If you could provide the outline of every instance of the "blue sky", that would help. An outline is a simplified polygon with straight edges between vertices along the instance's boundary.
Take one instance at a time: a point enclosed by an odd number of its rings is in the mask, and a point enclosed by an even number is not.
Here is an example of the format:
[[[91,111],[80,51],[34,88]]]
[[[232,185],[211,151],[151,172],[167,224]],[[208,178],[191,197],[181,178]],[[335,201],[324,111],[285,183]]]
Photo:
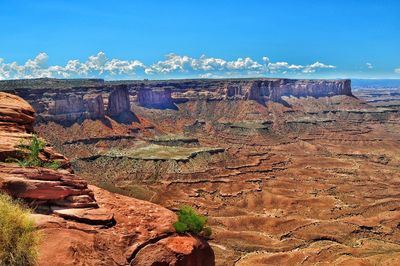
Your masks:
[[[314,78],[400,78],[400,1],[391,0],[346,0],[263,1],[259,0],[233,1],[188,1],[100,1],[39,1],[0,0],[0,21],[1,29],[0,50],[0,79],[31,77],[102,77],[108,79],[148,78],[153,79],[193,77],[248,77],[252,76]]]

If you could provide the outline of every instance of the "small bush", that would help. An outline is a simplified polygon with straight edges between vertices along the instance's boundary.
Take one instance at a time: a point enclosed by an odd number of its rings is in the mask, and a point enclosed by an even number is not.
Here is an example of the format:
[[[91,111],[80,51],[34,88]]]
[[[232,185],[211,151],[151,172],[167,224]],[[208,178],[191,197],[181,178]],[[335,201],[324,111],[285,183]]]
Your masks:
[[[174,227],[177,233],[192,233],[206,237],[210,237],[212,232],[210,227],[206,226],[207,222],[207,218],[201,215],[197,214],[195,210],[188,206],[183,206],[178,212],[178,221],[173,224]]]
[[[35,228],[33,220],[29,216],[29,211],[23,208],[16,202],[12,201],[10,197],[2,194],[0,194],[0,265],[20,265],[24,266],[35,265],[37,256],[38,234]]]
[[[62,164],[60,162],[54,161],[49,163],[45,163],[41,166],[55,170],[59,169],[60,167],[61,169]]]
[[[36,135],[33,135],[31,139],[30,143],[27,144],[22,141],[18,147],[20,153],[23,155],[23,159],[8,159],[9,162],[16,162],[19,166],[24,167],[44,167],[54,169],[58,169],[62,166],[61,163],[55,161],[51,162],[45,162],[40,159],[40,154],[44,149],[47,144]]]
[[[31,142],[28,144],[21,143],[19,146],[20,151],[26,154],[25,158],[23,160],[19,161],[19,165],[27,167],[32,166],[41,166],[42,162],[39,157],[41,150],[42,152],[45,146],[45,142],[40,139],[37,135],[33,135],[31,139]]]

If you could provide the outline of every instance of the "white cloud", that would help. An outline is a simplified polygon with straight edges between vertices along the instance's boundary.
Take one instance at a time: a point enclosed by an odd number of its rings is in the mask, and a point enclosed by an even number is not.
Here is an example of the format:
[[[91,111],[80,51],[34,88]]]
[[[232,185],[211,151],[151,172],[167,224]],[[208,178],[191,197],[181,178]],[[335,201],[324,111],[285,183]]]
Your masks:
[[[298,73],[311,74],[322,69],[333,69],[337,67],[317,62],[307,65],[303,65],[291,64],[287,62],[271,62],[269,57],[263,56],[261,63],[249,57],[239,58],[232,60],[226,60],[221,58],[209,57],[205,55],[196,58],[185,55],[169,54],[163,59],[152,64],[146,65],[138,60],[133,60],[109,59],[104,52],[100,52],[95,55],[89,56],[87,60],[82,62],[77,59],[71,59],[64,65],[47,65],[48,57],[47,53],[40,53],[33,59],[29,59],[25,63],[20,65],[15,62],[7,63],[0,57],[0,79],[47,77],[84,77],[127,78],[144,77],[148,75],[156,76],[181,75],[205,77],[211,77],[236,76],[240,77],[251,76],[257,76],[269,74],[285,74]]]
[[[334,69],[337,67],[332,65],[328,65],[318,62],[318,61],[313,64],[305,66],[302,72],[305,73],[313,73],[317,71],[319,69]]]
[[[371,63],[367,62],[366,65],[367,68],[369,69],[373,69],[374,67]]]
[[[268,63],[267,68],[269,69],[270,73],[276,73],[285,72],[285,74],[291,71],[297,72],[300,71],[303,73],[307,74],[314,73],[318,70],[321,69],[335,69],[336,67],[332,65],[328,65],[321,63],[317,61],[317,62],[307,65],[301,65],[289,64],[288,62],[284,62]]]
[[[400,67],[395,69],[394,68],[394,72],[398,74],[400,74]]]

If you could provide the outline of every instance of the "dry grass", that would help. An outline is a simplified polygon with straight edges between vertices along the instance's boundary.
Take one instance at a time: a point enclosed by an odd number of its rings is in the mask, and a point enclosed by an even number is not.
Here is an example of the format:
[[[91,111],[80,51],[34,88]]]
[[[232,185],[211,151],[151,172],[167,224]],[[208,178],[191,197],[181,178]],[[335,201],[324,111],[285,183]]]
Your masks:
[[[0,265],[13,265],[24,266],[35,265],[37,256],[37,247],[39,239],[39,236],[33,221],[30,217],[30,212],[12,200],[9,196],[0,193]]]

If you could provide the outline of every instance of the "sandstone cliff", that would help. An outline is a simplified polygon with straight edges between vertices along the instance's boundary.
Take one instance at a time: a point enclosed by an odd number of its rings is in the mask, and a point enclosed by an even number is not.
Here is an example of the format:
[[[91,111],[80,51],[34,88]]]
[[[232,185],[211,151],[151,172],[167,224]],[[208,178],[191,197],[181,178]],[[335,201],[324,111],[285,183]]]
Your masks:
[[[87,182],[78,176],[73,174],[68,162],[63,156],[52,151],[51,147],[46,147],[40,154],[41,159],[52,161],[57,160],[61,162],[64,169],[54,170],[41,167],[22,167],[15,163],[10,163],[7,159],[20,157],[18,146],[22,140],[29,140],[32,136],[32,127],[34,120],[34,112],[31,106],[19,97],[4,93],[0,93],[0,192],[5,193],[25,201],[37,211],[33,216],[42,235],[42,239],[39,250],[39,265],[199,265],[214,265],[214,254],[207,242],[202,239],[192,236],[176,236],[172,223],[176,220],[176,214],[160,206],[147,202],[114,194],[93,186],[88,186]],[[73,99],[74,103],[80,104],[80,100]],[[93,102],[101,102],[99,98]],[[95,103],[93,109],[97,108]]]
[[[141,106],[161,109],[176,108],[175,104],[187,101],[244,100],[252,100],[265,104],[269,102],[283,102],[282,97],[286,96],[301,97],[327,97],[339,95],[352,96],[350,80],[304,80],[282,79],[232,79],[210,80],[179,80],[157,81],[115,81],[103,83],[90,83],[86,86],[78,87],[71,87],[59,88],[60,84],[66,84],[66,80],[59,84],[53,81],[55,88],[49,87],[41,87],[35,82],[30,88],[28,82],[23,83],[25,87],[18,87],[18,84],[11,84],[14,86],[8,89],[0,85],[1,90],[11,91],[28,101],[38,113],[38,121],[55,121],[61,123],[71,123],[80,122],[85,119],[97,119],[102,118],[106,115],[121,122],[128,123],[139,120],[131,111],[130,106],[135,102]]]
[[[125,121],[130,120],[135,121],[136,118],[130,109],[129,93],[126,86],[117,86],[109,87],[100,86],[96,87],[78,87],[62,89],[63,88],[24,88],[20,89],[6,90],[18,95],[26,100],[33,106],[37,113],[37,121],[42,122],[52,121],[66,125],[78,122],[79,123],[86,119],[103,119],[107,116]]]
[[[139,105],[147,107],[153,107],[162,109],[169,108],[173,107],[173,103],[171,93],[171,88],[161,89],[143,88],[138,91],[138,101]]]
[[[138,120],[131,110],[131,108],[128,89],[123,85],[115,88],[110,94],[108,100],[107,115],[116,120],[123,123],[128,123],[133,122]]]
[[[110,116],[118,116],[125,112],[130,112],[130,108],[129,95],[127,89],[120,87],[119,87],[112,91],[109,97],[107,110],[107,114]]]

